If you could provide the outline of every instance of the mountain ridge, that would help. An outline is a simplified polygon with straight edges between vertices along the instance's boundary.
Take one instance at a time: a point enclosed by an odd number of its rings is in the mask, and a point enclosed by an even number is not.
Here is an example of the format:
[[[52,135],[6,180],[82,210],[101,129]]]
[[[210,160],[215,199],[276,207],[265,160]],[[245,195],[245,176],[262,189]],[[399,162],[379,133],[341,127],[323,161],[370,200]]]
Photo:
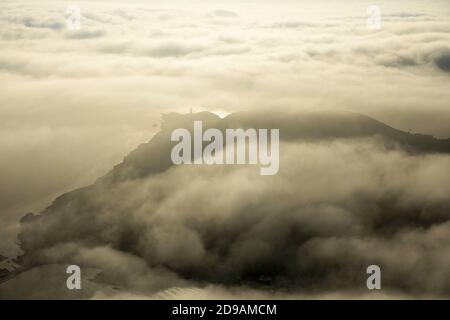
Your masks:
[[[67,211],[74,212],[65,218],[65,223],[68,227],[61,239],[82,238],[88,243],[92,237],[96,237],[99,226],[77,227],[79,214],[97,219],[96,214],[104,209],[99,207],[95,200],[96,194],[100,195],[109,190],[109,186],[162,173],[173,165],[170,158],[170,153],[172,146],[170,135],[173,129],[181,127],[190,128],[193,120],[202,120],[204,129],[213,127],[222,130],[226,128],[280,128],[280,140],[291,141],[319,141],[333,139],[348,139],[381,136],[393,148],[399,145],[407,152],[422,154],[427,153],[450,153],[450,139],[437,139],[429,135],[413,134],[396,129],[374,119],[358,113],[342,112],[299,112],[287,114],[281,114],[274,111],[266,113],[250,112],[243,112],[231,114],[224,118],[208,112],[185,114],[171,113],[163,116],[161,130],[153,136],[149,142],[144,143],[124,157],[123,161],[117,165],[105,175],[97,179],[93,184],[65,193],[58,197],[40,214],[27,214],[21,220],[21,230],[18,237],[24,254],[16,261],[22,266],[14,272],[19,273],[40,264],[40,256],[34,256],[34,248],[39,247],[51,246],[55,240],[48,240],[44,237],[36,244],[36,234],[45,234],[47,226],[45,220],[52,220],[58,212]],[[125,251],[129,248],[128,243],[139,241],[125,231],[113,246],[118,246]],[[118,220],[110,223],[124,224],[126,229],[127,220]],[[71,229],[76,230],[83,230],[82,235]]]

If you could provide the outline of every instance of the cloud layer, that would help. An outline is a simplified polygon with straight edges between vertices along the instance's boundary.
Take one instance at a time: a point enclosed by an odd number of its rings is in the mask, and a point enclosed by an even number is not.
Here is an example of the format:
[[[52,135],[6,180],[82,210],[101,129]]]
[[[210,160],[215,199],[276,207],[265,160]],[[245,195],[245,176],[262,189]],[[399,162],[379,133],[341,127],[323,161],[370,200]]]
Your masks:
[[[301,1],[283,4],[269,2],[195,3],[188,7],[172,2],[81,2],[81,30],[68,30],[65,22],[66,2],[2,1],[0,13],[0,188],[0,254],[10,257],[21,253],[15,241],[23,212],[40,212],[63,192],[90,184],[131,151],[158,131],[161,112],[207,110],[222,114],[243,110],[273,109],[283,114],[287,110],[343,109],[364,113],[402,130],[432,134],[439,137],[450,137],[449,84],[450,6],[444,1],[381,1],[382,29],[377,31],[366,29],[366,1]],[[275,179],[280,185],[298,189],[307,195],[297,210],[312,234],[325,237],[300,245],[306,235],[300,233],[289,248],[289,259],[280,259],[285,278],[296,280],[292,270],[304,270],[316,282],[313,266],[297,257],[306,255],[326,269],[341,257],[339,250],[352,251],[354,261],[344,265],[346,270],[356,270],[369,260],[363,250],[379,253],[379,261],[386,262],[394,259],[385,251],[401,252],[410,247],[414,255],[406,257],[409,273],[400,274],[400,264],[392,273],[395,286],[402,287],[401,282],[417,281],[416,288],[425,292],[448,294],[448,283],[443,280],[445,272],[427,265],[446,266],[448,254],[437,254],[448,249],[448,240],[441,233],[448,228],[443,217],[448,204],[445,192],[449,188],[441,172],[448,172],[447,157],[433,155],[416,157],[397,151],[387,151],[375,141],[310,145],[286,145],[286,160],[301,149],[306,167],[298,168],[294,160],[287,160],[291,171]],[[186,278],[192,277],[197,287],[195,269],[213,281],[229,283],[236,277],[246,278],[259,272],[248,267],[255,261],[265,266],[264,258],[284,245],[296,216],[288,207],[280,209],[279,238],[272,240],[265,229],[277,225],[269,214],[260,208],[241,226],[249,228],[247,238],[229,239],[233,244],[221,270],[215,270],[214,258],[204,240],[224,223],[232,235],[242,212],[252,208],[253,202],[243,205],[241,195],[246,195],[260,206],[272,199],[273,190],[263,182],[255,181],[257,192],[245,191],[251,187],[232,172],[200,174],[184,169],[181,182],[167,172],[167,182],[144,182],[157,195],[170,199],[182,181],[199,191],[210,174],[225,182],[217,191],[226,194],[214,204],[189,193],[196,201],[220,211],[217,219],[206,215],[212,222],[196,225],[195,219],[186,225],[183,217],[170,229],[164,225],[171,216],[169,204],[161,205],[161,214],[152,214],[153,219],[161,219],[161,229],[147,231],[149,239],[143,239],[131,268],[144,278],[153,274],[154,269],[147,266],[149,260],[163,264],[170,278],[187,287]],[[114,223],[102,221],[92,226],[101,229],[112,224],[95,249],[116,260],[125,259],[122,251],[104,247],[104,243],[119,241],[116,234],[127,230],[113,230]],[[333,153],[348,159],[360,173],[359,181],[338,161],[346,175],[332,174],[330,180],[319,178],[335,164],[319,160],[334,157]],[[326,224],[315,221],[309,212],[318,212],[335,223],[337,230],[329,231]],[[401,219],[385,224],[383,207],[392,205]],[[130,198],[140,202],[141,186],[120,186]],[[91,249],[75,244],[71,255],[84,262]],[[193,252],[187,255],[182,243],[169,237],[174,233],[183,235]],[[287,203],[300,196],[287,192],[274,202]],[[397,224],[405,229],[389,231],[390,237],[380,236],[380,232]],[[297,174],[308,181],[309,188],[290,179]],[[322,280],[326,288],[339,282],[337,277]],[[434,280],[411,278],[432,271]],[[357,150],[370,154],[373,148],[373,162],[368,162]],[[213,269],[216,279],[200,268],[199,264]],[[366,197],[382,207],[365,207]],[[154,249],[152,243],[167,242],[165,249]],[[134,288],[135,279],[125,279],[125,287]],[[132,214],[138,221],[145,211],[141,208]],[[329,241],[339,237],[337,249]],[[176,196],[171,202],[175,208],[180,205]],[[251,171],[241,170],[252,182]],[[349,235],[340,238],[340,232],[348,229]],[[261,256],[244,255],[255,251],[261,252]],[[231,216],[220,216],[225,207]],[[69,252],[72,247],[68,247],[54,252]],[[405,205],[409,200],[415,204],[412,209]],[[218,256],[223,245],[217,240]],[[394,175],[388,184],[384,175]],[[403,225],[410,219],[418,225]],[[321,196],[316,199],[309,187]],[[121,218],[114,212],[112,221]],[[346,202],[355,195],[354,204]],[[105,195],[105,202],[115,200]],[[184,256],[177,263],[176,255]]]
[[[383,271],[383,288],[395,296],[450,296],[450,216],[449,179],[443,173],[450,169],[449,154],[423,153],[410,153],[381,135],[340,138],[298,139],[291,135],[282,135],[280,173],[274,177],[260,176],[255,166],[186,166],[166,167],[162,159],[170,158],[170,126],[160,133],[148,144],[142,146],[109,174],[93,185],[61,196],[39,216],[29,215],[24,218],[19,238],[25,254],[20,262],[27,268],[47,264],[76,264],[100,270],[102,274],[94,281],[118,288],[120,294],[146,295],[151,297],[171,288],[217,286],[226,292],[240,286],[263,294],[268,289],[278,291],[282,294],[319,295],[342,292],[350,296],[365,289],[366,267],[372,264],[380,265]],[[282,134],[305,116],[287,114],[280,117],[276,123]],[[228,120],[211,119],[209,125],[247,121],[245,116],[236,115]],[[276,116],[252,114],[250,123],[270,123]],[[351,118],[355,126],[361,124],[359,117]],[[300,124],[296,135],[302,136]],[[188,116],[182,123],[190,123]]]

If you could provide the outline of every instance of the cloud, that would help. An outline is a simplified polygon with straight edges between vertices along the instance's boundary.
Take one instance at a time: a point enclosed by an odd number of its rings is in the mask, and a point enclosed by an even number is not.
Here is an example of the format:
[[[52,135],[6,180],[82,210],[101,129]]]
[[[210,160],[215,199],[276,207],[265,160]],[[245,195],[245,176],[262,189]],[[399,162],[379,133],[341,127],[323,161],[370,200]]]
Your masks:
[[[25,252],[22,260],[23,266],[76,263],[105,271],[103,282],[127,292],[152,295],[185,281],[184,285],[202,287],[201,283],[230,287],[243,285],[257,290],[263,285],[282,292],[292,290],[304,295],[320,292],[363,290],[365,285],[365,270],[368,265],[377,264],[383,268],[383,287],[401,295],[450,295],[448,245],[450,201],[447,192],[450,182],[442,173],[450,170],[450,158],[448,154],[411,153],[385,136],[388,129],[377,129],[382,138],[368,131],[353,131],[365,118],[326,114],[309,116],[302,126],[302,114],[254,114],[231,115],[224,119],[198,114],[210,126],[277,126],[282,134],[280,173],[269,178],[260,175],[254,166],[170,166],[170,127],[189,123],[189,116],[171,120],[151,142],[138,148],[110,173],[93,185],[62,195],[39,216],[29,215],[23,222],[19,239]],[[320,135],[305,140],[304,135],[311,133],[304,124],[311,123],[311,127],[330,128],[327,123],[336,120],[336,129],[328,136],[320,129]],[[174,281],[142,281],[155,272],[171,273]],[[341,128],[349,128],[351,137]]]
[[[214,16],[226,18],[231,18],[238,17],[238,14],[232,11],[226,10],[215,10],[208,15],[213,16]]]
[[[65,4],[53,2],[2,3],[0,13],[0,39],[2,50],[0,57],[0,177],[2,224],[0,235],[0,254],[14,256],[20,252],[15,244],[19,218],[26,212],[40,212],[58,195],[91,183],[156,132],[161,113],[176,111],[220,110],[227,113],[244,110],[273,109],[283,114],[289,110],[351,110],[366,114],[402,130],[448,138],[450,134],[448,55],[450,27],[445,4],[431,1],[408,10],[395,3],[382,1],[383,27],[378,32],[366,29],[365,7],[345,2],[324,12],[320,4],[313,2],[302,5],[259,4],[251,7],[230,3],[222,8],[228,13],[210,14],[215,8],[205,4],[187,9],[174,5],[83,3],[81,31],[65,30]],[[343,247],[355,251],[355,260],[368,258],[357,248],[366,246],[385,253],[387,245],[374,229],[395,228],[392,240],[399,243],[398,252],[408,247],[397,227],[411,228],[418,240],[411,245],[418,256],[426,255],[421,248],[430,244],[425,240],[433,222],[442,227],[446,206],[444,172],[448,171],[446,157],[432,155],[416,157],[401,151],[386,150],[375,141],[366,142],[378,153],[387,155],[364,167],[364,158],[351,150],[360,148],[370,154],[361,141],[352,141],[345,150],[344,144],[333,143],[331,151],[361,166],[361,173],[372,172],[355,182],[352,170],[341,176],[330,174],[336,183],[329,186],[321,174],[335,164],[327,162],[316,171],[312,164],[334,156],[326,151],[325,143],[316,149],[306,145],[297,146],[311,157],[311,175],[304,175],[302,170],[296,171],[318,195],[321,189],[342,188],[342,199],[358,195],[353,208],[337,200],[331,204],[301,184],[294,183],[284,174],[283,179],[306,195],[304,208],[298,211],[311,234],[333,238],[328,220],[336,224],[336,238],[348,229],[352,239],[340,239]],[[214,257],[221,256],[225,240],[230,241],[230,257],[243,257],[236,274],[251,275],[254,261],[263,261],[277,248],[277,243],[265,237],[264,215],[248,217],[248,222],[260,225],[254,240],[238,237],[242,213],[254,205],[240,198],[239,192],[269,206],[263,199],[243,189],[248,183],[229,172],[211,174],[231,187],[216,190],[228,195],[211,203],[191,191],[193,199],[218,211],[218,217],[210,216],[202,221],[210,228],[224,223],[234,236],[215,237],[217,252],[211,252],[203,239],[214,232],[198,232],[195,219],[168,227],[161,217],[161,228],[148,230],[149,239],[143,238],[137,251],[141,260],[154,259],[177,271],[176,277],[193,278],[191,270],[202,263],[214,265]],[[171,212],[170,205],[179,206],[181,202],[162,182],[144,179],[156,198],[152,198],[132,183],[123,193],[143,204],[131,215],[141,223],[149,211],[154,216],[151,199],[159,204],[157,195],[171,200],[159,206],[161,212]],[[142,234],[133,229],[139,223],[130,223],[132,231],[114,229],[114,224],[93,220],[102,241],[94,246],[105,251],[107,239],[126,246],[130,234]],[[210,176],[175,169],[176,173],[189,178],[180,182],[173,174],[163,173],[168,185],[176,189],[181,182],[201,191]],[[402,205],[393,209],[399,220],[379,222],[375,217],[390,203],[390,191]],[[378,181],[389,174],[396,178],[398,185],[387,183],[389,192],[382,193],[380,185],[373,186],[366,181]],[[314,259],[325,260],[330,243],[325,240],[308,243],[320,249]],[[430,284],[425,278],[416,287],[431,292],[448,292],[444,284],[425,289]],[[290,215],[281,207],[280,234],[285,235]],[[191,256],[173,232],[183,235],[194,250]],[[220,270],[226,290],[232,287],[228,270]],[[358,215],[359,209],[380,224],[374,226]],[[435,272],[439,281],[443,273],[417,262],[417,268]],[[364,206],[366,191],[371,201],[380,200],[373,208]],[[153,249],[151,242],[168,242],[167,248]],[[111,197],[102,195],[101,212],[109,212],[104,207]],[[318,212],[325,222],[315,221],[309,212]],[[415,197],[419,200],[411,208],[402,206]],[[358,238],[360,230],[374,231],[365,238]],[[339,280],[331,278],[323,280],[326,286]],[[234,262],[231,258],[223,267],[231,269]],[[391,168],[399,164],[407,166],[397,171]],[[388,256],[380,254],[380,261],[390,261]],[[243,171],[243,176],[253,179],[251,172]],[[446,264],[434,256],[428,260]],[[352,270],[360,270],[356,264],[347,266]],[[301,252],[299,244],[291,255]],[[309,274],[308,264],[300,266]],[[413,174],[405,173],[406,168],[412,168]],[[112,217],[121,221],[115,211]],[[76,243],[83,251],[86,245]],[[270,193],[260,193],[270,199]],[[324,270],[330,266],[323,261]]]
[[[143,48],[141,54],[147,55],[160,58],[167,57],[176,57],[185,56],[196,52],[200,52],[204,50],[203,46],[196,44],[187,43],[184,41],[179,41],[175,42],[164,42],[159,44],[155,46],[152,46],[148,48]]]
[[[81,30],[72,30],[66,33],[65,36],[70,39],[85,39],[98,38],[103,36],[107,33],[106,32],[102,30],[88,30],[85,29]]]
[[[65,27],[65,23],[61,21],[50,20],[38,21],[31,17],[24,17],[23,22],[24,26],[31,28],[46,28],[59,31],[60,30],[61,30]]]
[[[450,49],[446,49],[441,51],[436,54],[435,55],[434,61],[437,66],[442,70],[446,72],[450,72]]]

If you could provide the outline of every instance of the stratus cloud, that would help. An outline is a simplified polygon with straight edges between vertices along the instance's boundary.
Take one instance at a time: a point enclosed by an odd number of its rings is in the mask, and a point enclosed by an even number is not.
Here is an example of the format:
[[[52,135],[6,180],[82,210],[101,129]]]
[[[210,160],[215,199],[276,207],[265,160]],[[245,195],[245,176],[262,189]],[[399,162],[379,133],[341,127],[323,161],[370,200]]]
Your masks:
[[[349,109],[368,114],[401,129],[428,133],[443,137],[450,137],[449,76],[446,66],[450,27],[445,4],[430,1],[409,5],[407,9],[391,1],[379,4],[383,7],[383,28],[375,33],[366,29],[365,5],[356,6],[343,4],[325,14],[320,4],[312,3],[278,6],[271,3],[248,7],[237,4],[205,5],[186,9],[167,5],[82,2],[82,30],[72,33],[65,29],[66,2],[39,2],[39,4],[16,1],[0,4],[0,35],[2,50],[0,58],[0,154],[4,155],[0,160],[2,228],[1,232],[0,253],[19,251],[14,244],[18,221],[23,212],[38,211],[48,205],[56,195],[91,182],[120,160],[127,153],[154,133],[161,113],[170,111],[211,110],[237,111],[243,109],[275,108],[280,109]],[[234,17],[208,16],[217,9],[237,13]],[[68,34],[83,35],[78,39],[69,39]],[[27,159],[34,159],[32,166]]]
[[[440,51],[433,54],[433,60],[438,67],[444,71],[449,72],[450,72],[450,48],[446,48],[446,49]]]
[[[274,121],[284,134],[280,149],[282,155],[279,174],[268,179],[260,176],[253,166],[170,167],[170,128],[190,119],[180,118],[156,135],[150,144],[141,146],[110,173],[95,184],[61,196],[39,216],[28,215],[23,219],[20,239],[25,254],[21,261],[28,268],[44,264],[77,264],[105,271],[99,281],[129,293],[149,295],[174,287],[202,287],[201,283],[230,287],[246,284],[255,290],[265,285],[280,291],[293,290],[302,295],[343,291],[359,291],[365,287],[365,268],[372,263],[383,267],[383,287],[400,295],[437,295],[446,297],[450,294],[449,197],[450,180],[441,174],[450,170],[449,154],[409,153],[386,138],[368,136],[362,137],[331,138],[340,132],[344,137],[355,131],[341,121],[348,121],[358,129],[363,119],[356,116],[331,118],[325,113],[314,118],[319,126],[332,120],[337,122],[332,137],[323,132],[316,136],[306,129],[303,117],[287,114],[233,115],[222,120],[206,115],[209,125],[219,126],[223,123],[263,126]],[[156,281],[155,273],[168,274],[164,281]],[[303,134],[312,135],[306,142]]]
[[[85,39],[98,38],[103,36],[107,33],[103,30],[78,30],[74,31],[71,31],[67,32],[65,36],[70,39]]]

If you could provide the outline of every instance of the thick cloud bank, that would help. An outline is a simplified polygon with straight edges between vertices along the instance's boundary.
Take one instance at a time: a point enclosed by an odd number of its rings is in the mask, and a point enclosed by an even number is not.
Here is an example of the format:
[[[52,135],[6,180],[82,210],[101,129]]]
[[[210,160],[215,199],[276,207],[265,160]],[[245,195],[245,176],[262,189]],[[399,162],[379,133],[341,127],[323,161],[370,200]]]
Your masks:
[[[81,297],[65,288],[65,264],[80,263],[84,272],[82,297],[311,297],[360,296],[367,293],[364,284],[366,263],[380,263],[383,274],[383,295],[401,297],[418,295],[448,297],[448,142],[415,133],[426,133],[443,138],[450,138],[450,17],[450,4],[443,0],[379,0],[382,23],[379,31],[367,28],[367,8],[373,0],[223,1],[158,1],[136,0],[80,1],[81,30],[67,29],[67,1],[2,0],[0,4],[0,278],[4,280],[19,261],[25,271],[0,286],[0,297]],[[212,126],[281,127],[283,140],[280,173],[274,177],[260,178],[257,167],[171,167],[166,127],[161,133],[158,122],[162,113],[174,112],[187,113],[190,109],[220,114],[256,110],[251,116],[234,114],[223,121],[211,115],[202,115]],[[336,116],[336,109],[365,114],[406,132],[398,131],[364,117]],[[307,110],[334,110],[325,117],[295,113]],[[83,189],[108,171],[127,154],[126,159],[94,185]],[[25,212],[43,213],[41,218],[30,216],[18,223]],[[152,142],[129,152],[154,135]],[[264,116],[263,107],[275,111]],[[23,253],[22,261],[11,259]],[[192,120],[182,116],[181,123]]]
[[[96,271],[85,297],[150,297],[157,298],[204,297],[209,294],[216,297],[365,297],[366,266],[373,264],[381,265],[383,293],[392,293],[397,297],[426,296],[450,297],[450,180],[446,173],[450,171],[449,141],[401,132],[362,115],[343,113],[260,113],[233,114],[224,119],[208,113],[166,116],[162,131],[129,155],[109,173],[92,185],[63,195],[39,215],[29,214],[23,218],[19,238],[25,253],[21,260],[25,275],[61,276],[56,267],[45,269],[46,265],[59,265],[76,264]],[[250,165],[204,166],[172,166],[170,162],[170,130],[179,127],[191,128],[193,119],[201,120],[209,127],[280,128],[280,172],[274,176],[261,176],[257,167]],[[35,290],[23,284],[9,285],[8,281],[0,287],[1,296],[15,295],[24,285],[29,296]],[[423,150],[422,139],[429,139],[427,150]],[[43,297],[57,293],[43,291]]]
[[[439,137],[450,137],[450,74],[448,70],[448,53],[450,41],[450,4],[442,0],[376,0],[382,11],[382,29],[367,29],[367,7],[374,4],[372,0],[224,1],[190,1],[141,0],[75,1],[81,12],[81,30],[69,30],[66,24],[68,1],[2,0],[0,4],[0,208],[2,223],[0,227],[0,254],[10,257],[21,253],[15,243],[19,226],[18,221],[23,212],[43,210],[57,195],[93,182],[126,154],[153,135],[159,129],[153,126],[164,112],[213,111],[223,113],[266,108],[305,110],[324,109],[346,109],[366,114],[405,131],[429,133]]]

